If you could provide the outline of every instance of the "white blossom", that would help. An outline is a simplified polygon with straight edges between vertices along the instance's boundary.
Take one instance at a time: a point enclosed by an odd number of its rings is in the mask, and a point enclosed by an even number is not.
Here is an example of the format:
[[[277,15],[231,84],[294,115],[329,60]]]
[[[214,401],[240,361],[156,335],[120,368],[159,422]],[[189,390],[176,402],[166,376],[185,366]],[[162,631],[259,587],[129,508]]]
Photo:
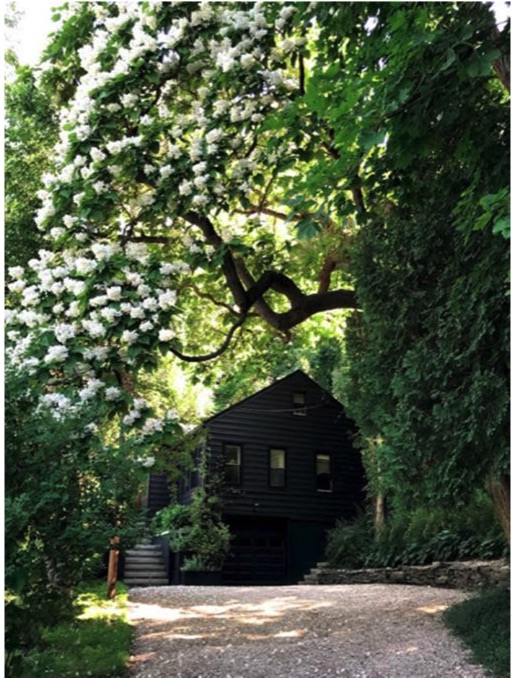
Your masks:
[[[139,334],[135,331],[126,330],[122,333],[121,340],[122,342],[130,345],[136,342],[139,336]]]
[[[152,297],[147,297],[149,298],[144,299],[142,303],[142,306],[144,310],[150,311],[154,311],[158,308],[158,304],[156,300]],[[138,316],[136,317],[142,318],[144,317],[144,313],[143,316]]]
[[[105,347],[95,347],[86,351],[84,355],[86,360],[91,360],[104,361],[108,356],[108,349]]]
[[[100,314],[101,318],[105,319],[108,323],[113,324],[117,319],[121,317],[122,314],[120,310],[114,309],[111,307],[105,307],[100,310]]]
[[[107,298],[112,301],[118,301],[122,298],[121,297],[122,290],[120,286],[112,286],[108,288],[107,287],[106,292]]]
[[[72,407],[71,399],[63,394],[57,393],[51,393],[40,396],[40,404],[46,407],[55,408],[61,411],[70,411]]]
[[[102,337],[106,335],[107,330],[105,326],[101,323],[97,321],[85,319],[86,320],[82,320],[82,326],[91,337],[96,338]]]
[[[107,387],[105,390],[105,396],[106,400],[111,401],[118,399],[121,395],[121,393],[122,393],[120,389],[116,387]]]
[[[98,195],[105,192],[108,188],[104,181],[99,180],[101,181],[98,181],[93,184],[93,188],[97,194]]]
[[[70,318],[76,318],[80,316],[81,315],[81,311],[80,304],[78,301],[74,300],[70,304],[68,309],[66,310],[65,315]]]
[[[159,340],[165,342],[172,340],[175,336],[175,334],[173,330],[169,329],[161,329],[159,332]]]
[[[153,456],[149,456],[145,458],[143,458],[140,460],[143,467],[148,468],[152,468],[155,464],[155,459]]]
[[[101,295],[89,299],[89,305],[95,307],[101,306],[105,306],[108,302],[109,300],[107,296],[108,295]]]
[[[163,431],[163,421],[159,419],[155,418],[150,418],[145,421],[142,430],[144,435],[151,434],[157,431]]]
[[[21,302],[23,306],[34,306],[40,303],[40,299],[39,292],[37,286],[31,286],[25,288],[22,293],[22,298]]]
[[[91,260],[84,257],[78,257],[75,262],[75,269],[79,274],[86,275],[92,272],[96,268],[97,264],[94,260]]]
[[[68,340],[73,339],[76,335],[76,327],[71,324],[59,324],[54,327],[54,334],[56,338],[61,344],[65,344]]]
[[[166,291],[159,295],[158,299],[158,303],[162,310],[166,310],[175,305],[177,297],[176,291]]]
[[[114,243],[95,243],[90,247],[96,259],[100,261],[107,260],[111,258],[121,250],[121,245]]]
[[[135,421],[141,417],[141,413],[136,409],[137,410],[132,410],[124,417],[122,421],[124,425],[129,426],[131,426]]]
[[[105,153],[99,149],[95,147],[92,147],[90,151],[90,155],[93,161],[95,162],[99,162],[103,161],[106,157]]]
[[[67,277],[63,281],[64,288],[69,292],[76,296],[80,295],[84,292],[86,288],[86,284],[84,281]]]
[[[23,280],[16,280],[14,281],[8,285],[8,289],[12,292],[16,292],[15,293],[23,291],[23,290],[26,286],[26,282]]]
[[[190,195],[192,192],[193,185],[191,181],[184,180],[179,186],[179,191],[180,195]]]
[[[8,269],[8,273],[10,277],[18,280],[22,278],[24,275],[24,271],[23,267],[19,266],[15,266],[13,267],[9,267]]]
[[[81,401],[87,401],[92,399],[96,396],[98,391],[105,385],[101,380],[93,378],[89,380],[86,386],[78,392]]]
[[[68,356],[69,352],[67,347],[63,345],[56,345],[49,348],[43,360],[45,363],[60,362],[64,362]]]

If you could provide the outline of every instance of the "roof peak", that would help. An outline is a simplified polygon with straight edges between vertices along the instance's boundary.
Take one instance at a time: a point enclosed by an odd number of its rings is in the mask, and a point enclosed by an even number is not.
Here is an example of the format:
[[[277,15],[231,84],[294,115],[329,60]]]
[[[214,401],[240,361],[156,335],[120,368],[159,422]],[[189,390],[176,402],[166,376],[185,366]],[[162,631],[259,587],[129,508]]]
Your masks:
[[[302,369],[297,369],[284,376],[276,379],[268,385],[248,396],[225,408],[206,419],[204,422],[209,422],[217,418],[231,410],[260,396],[264,393],[272,390],[295,376],[300,375],[310,382],[327,395],[328,399],[342,407],[342,404],[329,392]]]

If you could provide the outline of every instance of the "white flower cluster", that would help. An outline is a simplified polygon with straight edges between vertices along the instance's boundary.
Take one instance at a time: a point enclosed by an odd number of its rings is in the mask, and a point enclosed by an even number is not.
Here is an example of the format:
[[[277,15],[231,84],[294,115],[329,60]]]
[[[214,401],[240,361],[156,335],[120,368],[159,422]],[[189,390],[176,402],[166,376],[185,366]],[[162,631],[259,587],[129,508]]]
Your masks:
[[[287,106],[297,82],[284,67],[292,52],[300,48],[303,39],[287,32],[296,9],[295,3],[282,3],[277,17],[273,3],[184,3],[170,23],[168,3],[118,2],[114,17],[103,2],[92,5],[96,25],[89,42],[81,47],[78,54],[83,72],[69,106],[62,110],[54,171],[44,175],[36,223],[65,249],[58,254],[42,250],[25,271],[19,266],[9,270],[10,307],[6,314],[8,360],[20,369],[53,374],[52,392],[44,395],[40,403],[60,417],[76,408],[99,402],[120,410],[124,427],[136,429],[143,440],[156,437],[179,423],[173,411],[161,419],[154,417],[145,403],[136,400],[126,409],[131,397],[114,384],[113,366],[138,367],[140,358],[161,344],[173,342],[177,335],[178,280],[190,271],[187,262],[161,260],[162,253],[141,243],[114,243],[113,232],[123,237],[136,222],[141,231],[153,235],[153,227],[163,228],[161,206],[171,217],[172,232],[178,231],[173,219],[191,208],[205,213],[251,191],[253,177],[271,162],[255,139],[267,140],[260,130],[267,115]],[[198,245],[202,240],[183,233],[177,245],[186,259],[198,250],[210,257],[214,248]],[[290,152],[273,132],[276,158]],[[63,13],[63,22],[76,11],[82,11],[82,2]],[[144,77],[138,70],[144,59]]]
[[[83,215],[109,196],[116,193],[132,214],[145,215],[162,194],[168,198],[173,191],[176,204],[201,210],[207,210],[236,189],[246,195],[262,151],[257,147],[249,153],[234,154],[234,149],[242,149],[251,142],[266,113],[287,104],[290,90],[297,87],[297,82],[285,74],[282,58],[301,46],[306,38],[281,36],[296,11],[295,3],[284,3],[275,19],[271,19],[271,6],[261,1],[235,7],[222,3],[201,2],[199,6],[163,27],[161,3],[120,3],[117,17],[111,17],[99,7],[95,12],[97,19],[91,41],[78,51],[84,73],[78,84],[74,97],[61,116],[61,138],[57,148],[55,174],[45,175],[37,223],[55,238],[64,238],[67,233],[86,241],[88,230]],[[143,174],[152,186],[124,176],[125,151],[136,148],[139,154],[157,142],[160,152],[146,153]],[[153,83],[159,84],[161,94],[151,107],[133,74],[143,58]],[[193,97],[170,72],[180,64],[192,76],[204,78],[206,86],[197,86],[198,97]],[[120,133],[116,134],[111,123],[104,129],[95,122],[108,111],[119,124]],[[235,87],[218,84],[219,79],[236,70]],[[67,200],[54,197],[63,194],[62,187],[72,185],[74,196]],[[132,123],[134,110],[140,112],[136,134]],[[250,161],[242,173],[238,164],[242,157]],[[107,100],[97,95],[108,89],[111,93]],[[251,71],[252,77],[246,86],[245,73]],[[204,33],[205,28],[214,26],[217,32]],[[275,37],[275,45],[270,47],[270,36]],[[107,53],[116,60],[105,59]],[[180,44],[181,56],[175,50]]]
[[[26,272],[20,266],[9,269],[11,300],[15,305],[5,315],[9,361],[15,366],[33,373],[39,369],[48,368],[75,375],[77,384],[75,402],[96,400],[100,395],[106,401],[114,402],[122,396],[120,390],[105,383],[103,376],[112,361],[127,361],[126,350],[137,345],[145,348],[160,341],[170,341],[176,334],[171,324],[177,300],[176,283],[178,277],[189,272],[189,266],[182,261],[164,262],[151,253],[147,245],[139,243],[129,245],[124,249],[112,243],[96,243],[89,249],[64,251],[60,256],[41,249],[38,259],[31,260]],[[61,412],[65,403],[53,397],[46,400]],[[112,267],[107,274],[98,265],[107,261]],[[83,360],[77,362],[78,353]]]

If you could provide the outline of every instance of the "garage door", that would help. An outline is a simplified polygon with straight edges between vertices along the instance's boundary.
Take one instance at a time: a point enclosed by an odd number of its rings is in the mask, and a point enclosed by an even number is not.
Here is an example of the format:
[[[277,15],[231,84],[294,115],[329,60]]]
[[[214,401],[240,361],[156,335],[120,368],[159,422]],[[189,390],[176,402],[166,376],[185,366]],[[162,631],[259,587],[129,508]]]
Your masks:
[[[247,584],[260,585],[283,584],[287,581],[286,530],[285,523],[278,520],[268,519],[257,520],[252,518],[245,521],[240,519],[228,521],[233,535],[230,553],[224,564],[223,573],[223,579],[226,584]]]

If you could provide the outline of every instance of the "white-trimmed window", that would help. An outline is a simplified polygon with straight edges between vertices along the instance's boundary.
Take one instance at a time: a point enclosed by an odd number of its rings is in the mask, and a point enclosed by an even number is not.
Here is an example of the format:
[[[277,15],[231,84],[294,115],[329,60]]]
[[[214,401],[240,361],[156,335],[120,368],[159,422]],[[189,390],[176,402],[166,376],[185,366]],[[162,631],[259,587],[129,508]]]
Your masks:
[[[295,415],[302,416],[306,416],[306,396],[304,392],[296,392],[292,394],[293,414]]]
[[[277,448],[271,448],[269,451],[269,485],[273,488],[283,488],[286,484],[286,453],[285,449]]]
[[[327,453],[316,453],[316,488],[318,492],[324,492],[328,493],[333,491],[332,474],[331,455]]]
[[[232,487],[237,487],[241,485],[241,473],[242,449],[239,444],[224,444],[224,454],[225,472],[224,476],[226,485]]]

